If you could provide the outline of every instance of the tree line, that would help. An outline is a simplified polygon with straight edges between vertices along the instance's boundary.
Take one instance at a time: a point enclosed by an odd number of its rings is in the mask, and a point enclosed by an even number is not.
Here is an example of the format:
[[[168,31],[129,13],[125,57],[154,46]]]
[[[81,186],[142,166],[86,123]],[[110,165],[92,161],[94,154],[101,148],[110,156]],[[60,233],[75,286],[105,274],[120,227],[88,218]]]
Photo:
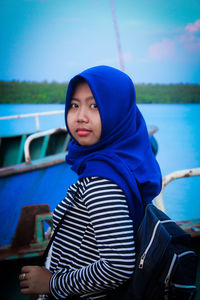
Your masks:
[[[65,99],[68,83],[49,82],[45,81],[41,82],[19,81],[0,81],[0,104],[12,104],[16,103],[23,104],[29,103],[34,104],[61,104],[65,103]],[[135,84],[137,103],[200,103],[200,84],[179,84]]]

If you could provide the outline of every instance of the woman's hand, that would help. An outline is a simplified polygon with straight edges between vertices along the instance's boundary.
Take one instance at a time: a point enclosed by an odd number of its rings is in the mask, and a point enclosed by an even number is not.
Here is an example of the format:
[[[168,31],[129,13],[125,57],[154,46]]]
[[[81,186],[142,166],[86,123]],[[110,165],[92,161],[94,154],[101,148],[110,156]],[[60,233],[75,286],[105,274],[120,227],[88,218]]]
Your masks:
[[[21,291],[22,294],[48,294],[50,293],[49,286],[49,282],[52,276],[52,273],[47,269],[43,267],[35,266],[25,266],[21,268],[21,273],[19,276]]]

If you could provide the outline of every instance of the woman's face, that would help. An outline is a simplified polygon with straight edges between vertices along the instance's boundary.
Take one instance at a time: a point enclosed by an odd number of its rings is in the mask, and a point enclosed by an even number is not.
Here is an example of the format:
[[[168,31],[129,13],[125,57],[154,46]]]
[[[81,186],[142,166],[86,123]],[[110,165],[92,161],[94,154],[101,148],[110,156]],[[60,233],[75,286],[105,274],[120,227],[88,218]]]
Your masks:
[[[98,142],[100,138],[102,129],[100,116],[99,111],[92,93],[88,84],[85,82],[77,85],[74,93],[71,99],[71,103],[67,115],[67,124],[70,132],[73,137],[80,145],[85,146],[90,146]]]

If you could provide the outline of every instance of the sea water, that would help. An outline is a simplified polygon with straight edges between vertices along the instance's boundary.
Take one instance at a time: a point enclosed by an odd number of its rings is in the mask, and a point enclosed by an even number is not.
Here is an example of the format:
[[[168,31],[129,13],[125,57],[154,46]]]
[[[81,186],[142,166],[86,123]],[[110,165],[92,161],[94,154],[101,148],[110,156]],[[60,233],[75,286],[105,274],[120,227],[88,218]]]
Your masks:
[[[160,165],[163,176],[177,170],[187,169],[200,167],[200,104],[140,104],[139,107],[148,125],[155,125],[160,129],[155,135],[159,148],[157,158]],[[176,220],[183,220],[196,218],[200,218],[200,176],[191,178],[178,179],[170,183],[167,186],[164,193],[164,200],[166,211],[170,217]],[[60,104],[10,104],[6,105],[0,104],[0,116],[13,115],[28,113],[41,112],[53,110],[64,110],[64,105]],[[19,119],[11,121],[0,121],[0,136],[5,136],[9,131],[15,134],[23,132],[25,127],[27,131],[35,131],[35,121],[33,117],[32,119]],[[48,116],[40,117],[40,126],[42,130],[64,126],[65,124],[63,115],[57,115],[53,116]]]

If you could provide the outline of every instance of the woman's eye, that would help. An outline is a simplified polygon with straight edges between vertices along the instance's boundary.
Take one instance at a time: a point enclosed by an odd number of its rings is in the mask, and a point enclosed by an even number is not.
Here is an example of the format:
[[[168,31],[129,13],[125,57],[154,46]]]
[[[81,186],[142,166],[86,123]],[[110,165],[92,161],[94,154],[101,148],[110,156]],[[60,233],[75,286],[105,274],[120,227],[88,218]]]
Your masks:
[[[70,106],[70,108],[77,108],[78,106],[79,105],[75,103],[71,103]]]
[[[92,103],[94,104],[91,104],[91,108],[98,108],[96,103]]]

